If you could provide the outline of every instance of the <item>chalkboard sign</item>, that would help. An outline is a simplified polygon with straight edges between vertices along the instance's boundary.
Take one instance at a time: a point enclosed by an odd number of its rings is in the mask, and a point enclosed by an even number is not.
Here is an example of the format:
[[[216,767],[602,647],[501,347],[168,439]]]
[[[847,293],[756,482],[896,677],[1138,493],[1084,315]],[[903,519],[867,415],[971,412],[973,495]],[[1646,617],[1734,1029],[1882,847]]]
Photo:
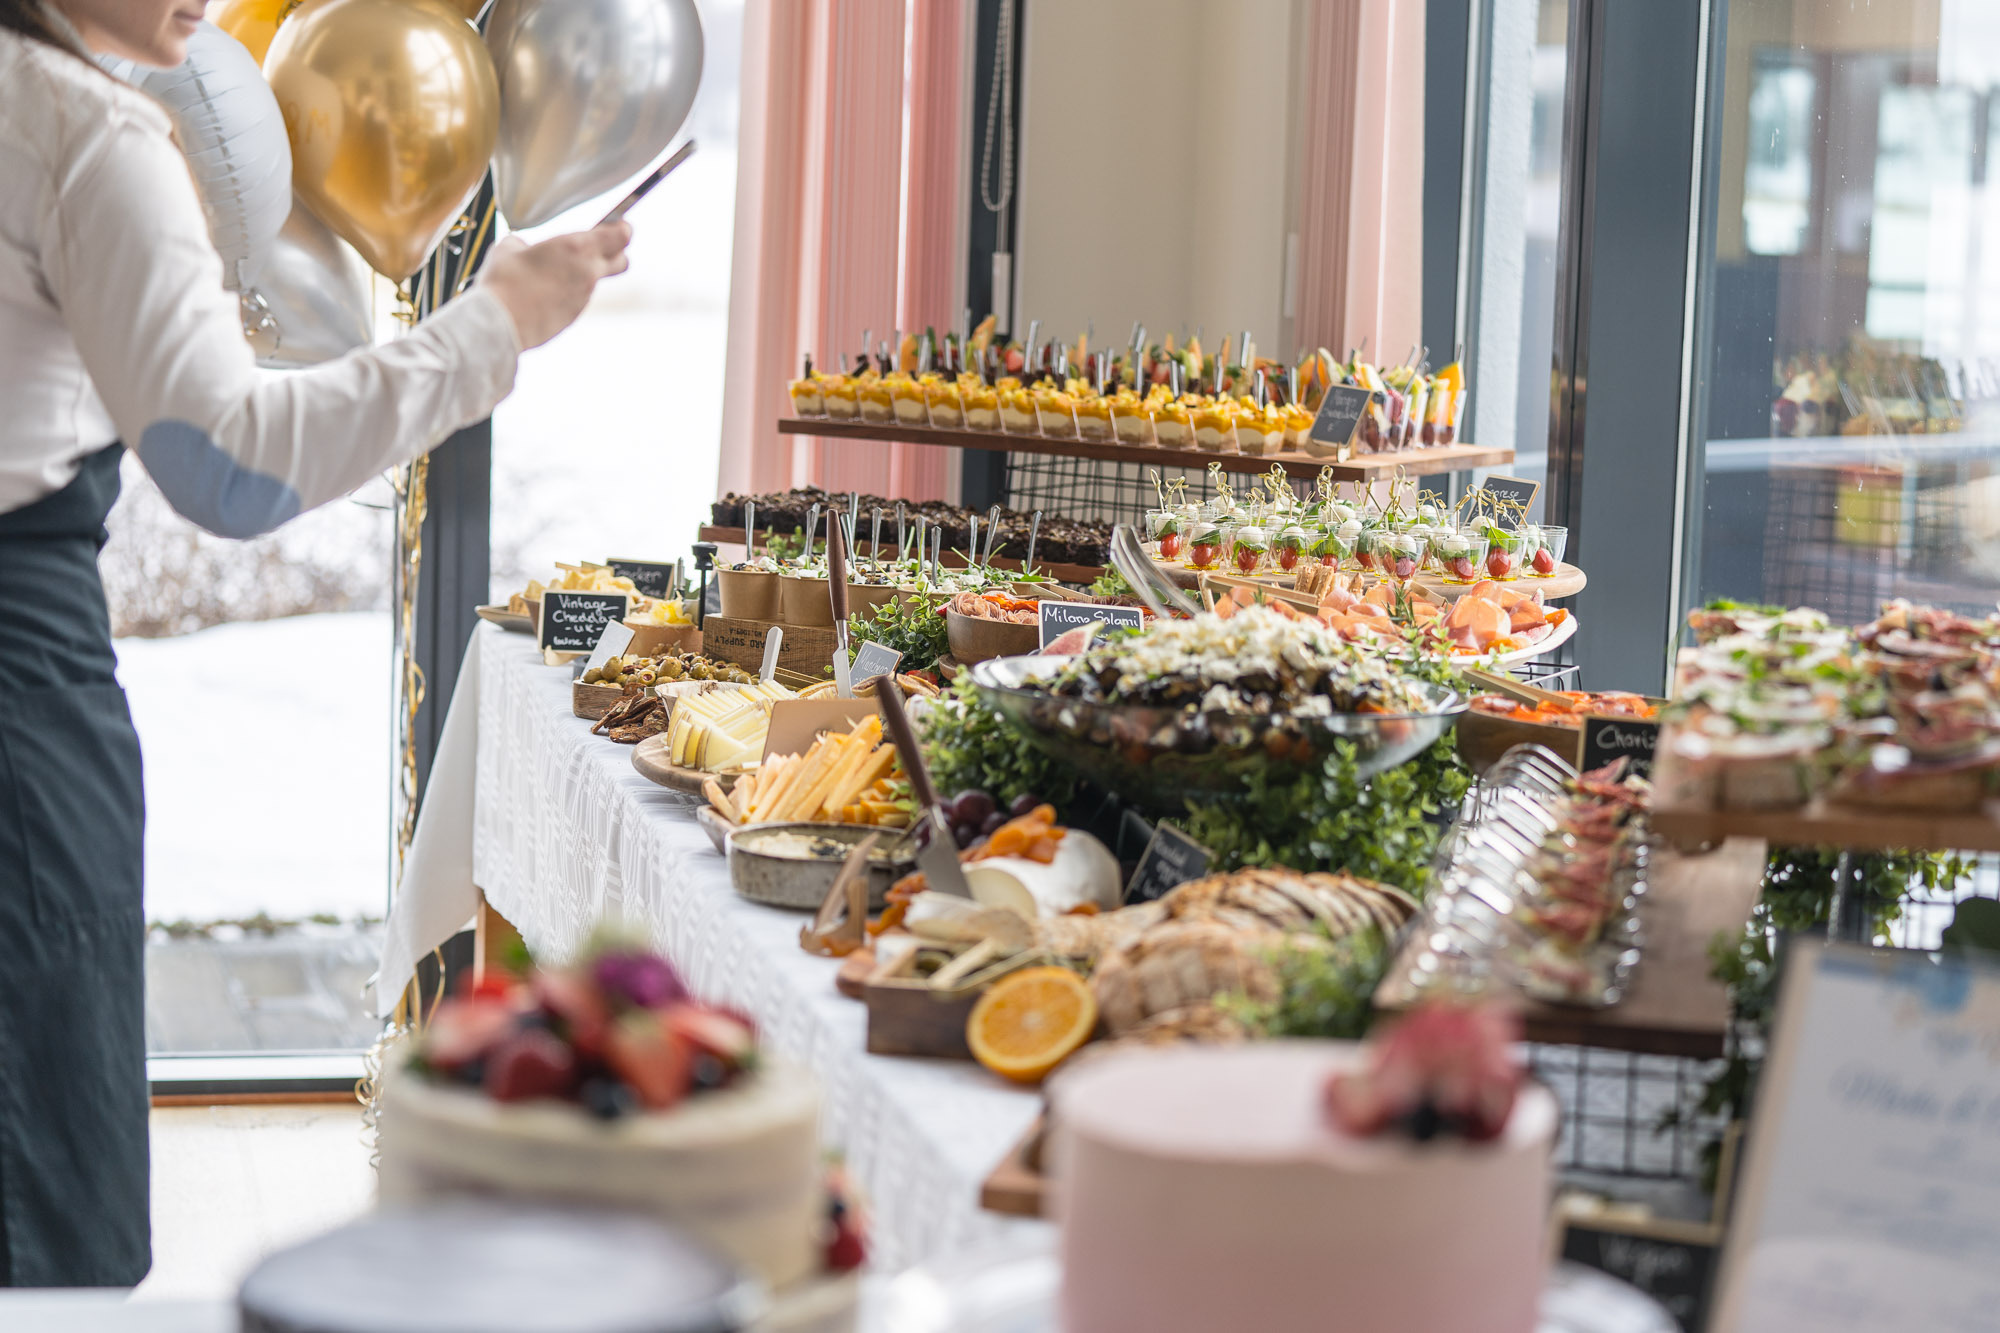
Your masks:
[[[541,648],[572,652],[589,652],[597,645],[607,624],[622,620],[628,613],[631,599],[624,593],[546,590],[542,596],[538,643]]]
[[[863,641],[854,655],[851,667],[851,685],[858,687],[870,680],[895,672],[902,654],[879,643],[871,641]]]
[[[1127,887],[1125,902],[1130,903],[1154,900],[1184,883],[1200,878],[1206,874],[1212,859],[1211,853],[1172,825],[1163,822],[1157,826]]]
[[[1718,1247],[1714,1239],[1700,1240],[1677,1235],[1669,1227],[1651,1228],[1642,1223],[1624,1227],[1571,1220],[1564,1229],[1562,1257],[1614,1276],[1645,1292],[1664,1307],[1686,1333],[1698,1333],[1705,1325],[1710,1287],[1717,1264]]]
[[[1372,404],[1383,397],[1379,393],[1357,386],[1335,385],[1327,389],[1309,433],[1310,439],[1321,445],[1345,449],[1351,447],[1361,420]]]
[[[1539,482],[1525,479],[1491,475],[1483,481],[1474,496],[1472,510],[1508,531],[1514,530],[1528,513],[1539,490]]]
[[[1140,608],[1087,603],[1045,601],[1040,602],[1040,645],[1044,648],[1065,632],[1093,624],[1140,629],[1144,624],[1144,613]]]
[[[608,562],[613,575],[631,579],[639,593],[649,598],[664,600],[673,597],[678,590],[673,586],[677,562],[649,562],[614,558]]]
[[[1583,719],[1580,770],[1587,772],[1601,767],[1620,757],[1628,758],[1627,775],[1650,776],[1660,727],[1659,721],[1591,714]]]

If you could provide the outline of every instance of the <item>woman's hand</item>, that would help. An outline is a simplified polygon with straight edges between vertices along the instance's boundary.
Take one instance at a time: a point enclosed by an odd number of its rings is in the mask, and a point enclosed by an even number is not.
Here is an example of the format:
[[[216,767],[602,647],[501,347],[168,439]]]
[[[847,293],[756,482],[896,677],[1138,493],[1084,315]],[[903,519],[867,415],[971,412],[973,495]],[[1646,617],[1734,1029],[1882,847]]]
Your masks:
[[[523,350],[543,345],[575,321],[584,310],[599,279],[625,272],[630,263],[625,252],[633,233],[629,224],[623,221],[557,237],[530,246],[513,235],[498,243],[481,271],[479,282],[492,290],[510,312]]]

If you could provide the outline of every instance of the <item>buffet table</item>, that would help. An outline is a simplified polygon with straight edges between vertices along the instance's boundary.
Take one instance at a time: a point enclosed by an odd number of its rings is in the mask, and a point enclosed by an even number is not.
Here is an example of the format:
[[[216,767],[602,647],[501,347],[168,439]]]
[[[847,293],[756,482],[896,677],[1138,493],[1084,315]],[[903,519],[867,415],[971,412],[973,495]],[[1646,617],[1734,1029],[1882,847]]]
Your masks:
[[[572,716],[570,671],[545,666],[531,639],[482,625],[477,649],[479,702],[473,816],[473,880],[538,957],[561,958],[576,949],[602,918],[621,918],[643,929],[702,997],[742,1009],[758,1022],[770,1047],[812,1068],[824,1086],[823,1137],[842,1152],[874,1215],[873,1262],[884,1272],[1046,1224],[1005,1219],[978,1209],[979,1182],[1032,1123],[1041,1105],[1037,1093],[1010,1088],[970,1062],[879,1057],[865,1054],[865,1009],[834,990],[835,961],[807,956],[797,942],[804,915],[755,905],[733,893],[725,865],[693,818],[697,800],[656,786],[632,769],[630,748],[590,734],[590,723]]]

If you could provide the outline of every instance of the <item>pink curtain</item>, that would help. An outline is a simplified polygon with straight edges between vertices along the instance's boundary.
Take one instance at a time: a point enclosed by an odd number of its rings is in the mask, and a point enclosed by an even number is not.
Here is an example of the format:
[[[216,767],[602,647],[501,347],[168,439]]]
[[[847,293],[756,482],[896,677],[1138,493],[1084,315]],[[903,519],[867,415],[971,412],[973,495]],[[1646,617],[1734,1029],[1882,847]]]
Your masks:
[[[1295,338],[1301,348],[1324,346],[1340,357],[1367,338],[1367,360],[1395,363],[1419,340],[1421,315],[1421,240],[1424,24],[1424,0],[1312,0],[1307,18],[1304,160],[1301,165],[1299,286]]]
[[[964,0],[750,0],[746,13],[741,133],[721,470],[723,489],[766,490],[809,484],[923,500],[944,494],[942,449],[781,436],[775,422],[791,412],[786,388],[809,352],[822,367],[853,359],[864,330],[885,341],[899,328],[950,327],[960,261],[957,218],[963,147],[960,107]]]

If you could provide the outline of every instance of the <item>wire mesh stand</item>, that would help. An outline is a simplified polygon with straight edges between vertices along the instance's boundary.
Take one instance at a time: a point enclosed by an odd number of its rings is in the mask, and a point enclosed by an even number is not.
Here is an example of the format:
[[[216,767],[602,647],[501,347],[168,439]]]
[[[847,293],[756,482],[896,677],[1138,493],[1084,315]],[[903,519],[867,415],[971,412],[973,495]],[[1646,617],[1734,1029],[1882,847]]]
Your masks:
[[[1198,502],[1214,498],[1210,476],[1202,469],[1166,467],[1074,457],[1018,453],[1007,455],[1005,490],[1009,507],[1023,511],[1039,510],[1081,520],[1138,524],[1158,503],[1154,482],[1155,473],[1163,486],[1177,479],[1185,483],[1186,499]],[[1312,483],[1294,477],[1291,482],[1294,493],[1304,497],[1311,492]],[[1232,484],[1239,495],[1248,492],[1251,478],[1239,477]]]

